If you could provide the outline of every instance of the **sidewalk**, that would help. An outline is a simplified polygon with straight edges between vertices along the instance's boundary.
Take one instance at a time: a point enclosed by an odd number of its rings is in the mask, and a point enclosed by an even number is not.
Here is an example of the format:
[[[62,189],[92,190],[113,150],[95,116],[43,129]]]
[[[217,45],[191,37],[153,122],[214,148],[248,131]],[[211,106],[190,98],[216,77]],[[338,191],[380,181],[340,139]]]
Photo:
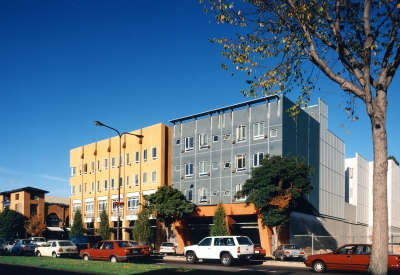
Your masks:
[[[276,261],[271,257],[273,256],[267,256],[262,260],[250,260],[253,262],[258,262],[263,261],[262,265],[279,266],[291,266],[302,267],[306,267],[303,261],[295,261],[291,260],[283,261]],[[157,255],[160,257],[171,260],[177,260],[184,261],[187,259],[182,255],[177,255],[173,256],[169,255]]]

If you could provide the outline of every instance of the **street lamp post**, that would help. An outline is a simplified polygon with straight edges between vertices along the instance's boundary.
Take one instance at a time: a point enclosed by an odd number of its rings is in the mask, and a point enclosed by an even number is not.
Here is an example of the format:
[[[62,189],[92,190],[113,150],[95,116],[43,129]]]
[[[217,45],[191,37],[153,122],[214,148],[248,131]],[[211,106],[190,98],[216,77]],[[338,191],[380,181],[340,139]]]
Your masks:
[[[145,136],[141,135],[134,134],[127,132],[125,132],[121,133],[117,130],[100,122],[101,121],[94,121],[95,126],[103,126],[107,128],[111,129],[117,132],[119,137],[119,155],[118,178],[118,193],[117,212],[117,240],[120,240],[119,236],[120,226],[120,206],[122,205],[120,199],[121,179],[121,139],[124,134],[127,134],[132,135],[138,137],[140,140]],[[122,182],[122,187],[123,185],[123,180]]]

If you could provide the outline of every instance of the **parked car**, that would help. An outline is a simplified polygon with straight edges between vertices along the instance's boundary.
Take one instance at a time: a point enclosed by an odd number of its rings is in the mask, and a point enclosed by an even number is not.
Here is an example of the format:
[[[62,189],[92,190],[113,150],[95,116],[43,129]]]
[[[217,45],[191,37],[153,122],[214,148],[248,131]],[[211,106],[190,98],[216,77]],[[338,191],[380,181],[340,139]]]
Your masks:
[[[47,242],[45,238],[43,237],[30,237],[29,239],[40,246],[41,245],[46,243]]]
[[[7,242],[6,238],[0,238],[0,254],[4,253],[4,248],[7,243]]]
[[[102,240],[103,239],[99,236],[89,235],[78,235],[80,236],[75,236],[70,239],[70,241],[76,245],[79,251],[82,249],[90,248],[95,244]]]
[[[54,241],[49,241],[40,246],[36,247],[35,249],[35,253],[38,257],[45,256],[56,258],[59,257],[67,257],[71,258],[80,256],[79,255],[79,254],[77,246],[70,241],[62,240],[52,240]]]
[[[19,255],[29,254],[28,253],[34,254],[35,248],[39,246],[38,245],[31,242],[31,240],[27,239],[16,239],[13,243],[9,244],[8,244],[4,247],[4,251],[6,255],[14,254]]]
[[[169,255],[167,254],[176,255],[176,245],[174,243],[168,242],[163,242],[160,247],[159,252],[160,254]]]
[[[260,244],[254,244],[254,255],[250,258],[255,259],[263,259],[266,255],[266,250],[262,248]]]
[[[370,260],[370,256],[372,249],[372,244],[347,244],[338,248],[334,251],[330,253],[322,254],[310,255],[306,258],[304,262],[307,267],[312,267],[316,273],[321,273],[327,270],[339,270],[360,271],[367,272]],[[400,270],[400,259],[399,255],[388,255],[388,270],[392,272],[394,271],[398,273]]]
[[[254,253],[254,245],[250,239],[246,236],[213,236],[211,237],[207,237],[200,241],[199,244],[188,246],[184,248],[184,254],[188,263],[193,264],[198,260],[215,260],[219,259],[223,265],[229,266],[235,261],[239,261],[239,263],[243,261],[247,261]]]
[[[276,261],[279,260],[283,261],[287,259],[301,260],[302,261],[304,260],[305,254],[304,250],[300,248],[297,244],[282,244],[273,252],[273,256]]]
[[[82,249],[80,252],[80,257],[84,260],[103,260],[113,262],[117,262],[131,260],[138,257],[144,257],[145,255],[142,248],[134,246],[130,241],[107,240],[103,240],[94,245],[92,248],[86,249]]]
[[[147,243],[149,242],[140,242],[136,241],[132,240],[134,241],[129,241],[132,246],[134,247],[141,248],[143,252],[143,254],[147,257],[149,257],[151,255],[152,251],[151,246]]]

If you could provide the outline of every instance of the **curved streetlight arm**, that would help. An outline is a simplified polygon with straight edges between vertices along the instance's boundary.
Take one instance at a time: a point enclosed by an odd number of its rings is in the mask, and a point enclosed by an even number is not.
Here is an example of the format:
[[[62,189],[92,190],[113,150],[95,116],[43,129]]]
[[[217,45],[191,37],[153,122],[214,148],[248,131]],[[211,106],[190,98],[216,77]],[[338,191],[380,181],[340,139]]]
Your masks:
[[[104,124],[99,121],[94,121],[94,124],[97,126],[103,126],[107,128],[111,129],[117,132],[119,136],[120,138],[121,136],[121,135],[119,131],[114,128],[111,127]]]

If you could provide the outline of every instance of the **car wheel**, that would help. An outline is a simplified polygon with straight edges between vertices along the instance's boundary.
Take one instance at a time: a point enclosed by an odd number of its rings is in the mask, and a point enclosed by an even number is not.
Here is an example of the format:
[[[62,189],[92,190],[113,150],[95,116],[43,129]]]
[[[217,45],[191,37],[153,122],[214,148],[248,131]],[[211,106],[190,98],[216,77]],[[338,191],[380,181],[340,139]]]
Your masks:
[[[318,273],[323,273],[326,269],[326,264],[325,266],[324,262],[320,261],[315,261],[317,262],[314,262],[312,266],[313,266],[313,270]]]
[[[195,264],[197,259],[196,260],[196,256],[194,252],[188,252],[186,255],[186,259],[187,263],[191,264]]]
[[[41,255],[40,251],[37,251],[36,255],[37,257],[41,257]]]
[[[52,254],[52,258],[57,258],[57,255],[54,251]]]
[[[90,259],[89,255],[85,254],[83,256],[83,260],[87,260],[86,261],[90,260]]]
[[[111,256],[110,258],[110,262],[114,262],[112,263],[118,262],[117,259],[117,257],[115,256]]]
[[[221,258],[221,263],[226,266],[230,266],[232,263],[232,257],[229,255],[231,254],[225,253],[224,254],[223,253],[221,257],[220,260]]]
[[[17,252],[17,254],[18,256],[22,256],[24,254],[22,250],[18,249]]]

